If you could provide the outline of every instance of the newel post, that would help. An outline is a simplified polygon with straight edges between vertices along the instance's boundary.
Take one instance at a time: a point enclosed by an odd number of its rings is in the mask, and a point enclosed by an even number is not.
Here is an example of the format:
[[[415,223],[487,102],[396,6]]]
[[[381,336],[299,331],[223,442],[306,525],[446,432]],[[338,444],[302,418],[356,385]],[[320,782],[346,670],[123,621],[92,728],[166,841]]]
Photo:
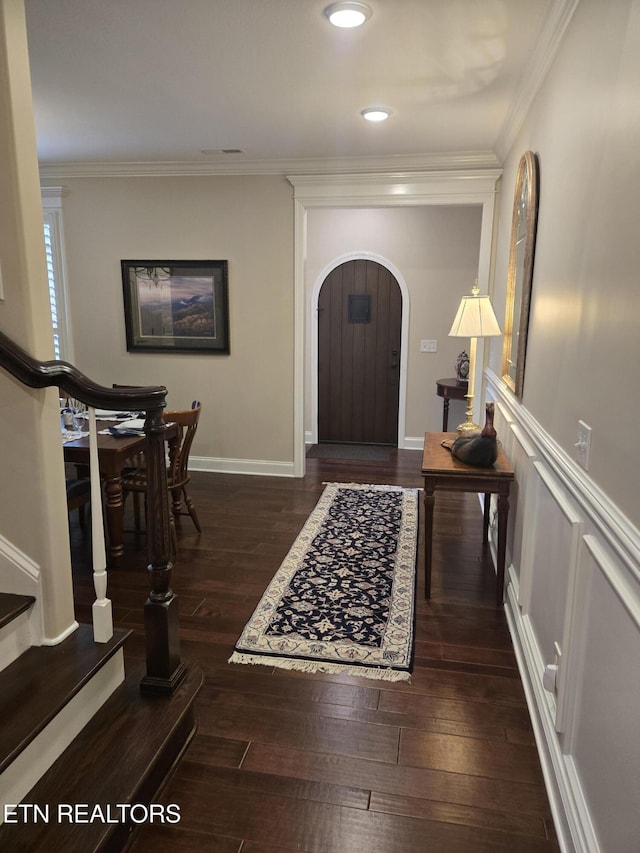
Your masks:
[[[175,556],[170,523],[170,509],[165,458],[165,426],[162,415],[162,407],[147,410],[145,426],[147,445],[145,450],[147,475],[146,510],[148,547],[148,567],[151,591],[144,608],[147,671],[140,684],[142,692],[173,693],[187,672],[180,656],[178,600],[172,591],[170,585]]]

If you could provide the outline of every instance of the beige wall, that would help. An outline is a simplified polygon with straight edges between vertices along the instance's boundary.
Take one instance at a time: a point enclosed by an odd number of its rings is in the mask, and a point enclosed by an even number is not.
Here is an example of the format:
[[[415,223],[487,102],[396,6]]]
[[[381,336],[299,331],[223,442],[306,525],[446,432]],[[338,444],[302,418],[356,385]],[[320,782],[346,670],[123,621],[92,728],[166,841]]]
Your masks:
[[[0,303],[0,329],[17,344],[39,359],[51,359],[53,351],[39,184],[23,4],[20,0],[0,0],[0,195],[0,253],[4,297]],[[58,393],[30,390],[0,370],[0,439],[5,450],[2,461],[2,488],[0,496],[0,534],[22,555],[27,555],[37,566],[43,601],[44,638],[53,641],[74,625],[63,459],[60,438]],[[3,579],[3,590],[22,591],[21,569],[0,550],[0,575]]]
[[[63,216],[72,332],[77,366],[99,383],[166,384],[169,408],[187,407],[196,396],[203,404],[203,414],[192,455],[211,460],[255,460],[290,462],[293,457],[293,216],[292,187],[283,177],[243,177],[69,178],[64,180]],[[442,403],[435,393],[435,379],[453,375],[455,357],[469,343],[446,337],[461,295],[469,292],[477,272],[482,208],[463,205],[401,208],[311,210],[308,214],[306,315],[311,316],[311,292],[318,277],[327,265],[348,253],[363,251],[386,258],[402,275],[408,287],[410,319],[408,351],[406,436],[420,438],[427,429],[441,429]],[[119,260],[124,259],[229,259],[231,356],[127,353]],[[309,430],[311,374],[310,334],[307,328],[305,429]],[[438,339],[437,354],[419,353],[421,338]],[[452,402],[451,425],[464,418],[464,404]]]
[[[164,384],[168,390],[168,408],[184,408],[197,397],[204,407],[193,450],[195,457],[279,461],[291,461],[293,453],[293,248],[292,186],[282,177],[223,177],[166,177],[83,179],[64,179],[63,215],[72,329],[77,367],[102,384]],[[229,261],[230,355],[152,354],[126,352],[120,259],[225,259]]]
[[[439,431],[442,427],[442,400],[436,396],[435,380],[453,376],[456,357],[463,348],[468,350],[468,341],[447,337],[462,294],[469,293],[477,276],[482,210],[480,206],[432,206],[394,208],[340,209],[312,209],[307,214],[307,261],[306,272],[307,304],[310,309],[313,290],[320,284],[328,269],[346,256],[373,254],[381,262],[388,262],[403,278],[408,291],[409,322],[407,376],[407,403],[405,436],[399,438],[422,439],[425,431]],[[308,347],[306,362],[305,432],[311,431],[311,371],[314,365],[313,354]],[[464,403],[455,401],[451,404],[449,428],[464,420]],[[438,340],[437,353],[420,353],[420,339]],[[310,344],[312,336],[308,331],[306,340]]]
[[[530,112],[525,125],[505,165],[502,208],[497,247],[495,301],[503,310],[512,197],[518,160],[527,148],[538,152],[541,176],[539,218],[523,402],[542,427],[573,457],[579,418],[593,427],[590,476],[635,524],[640,527],[638,484],[640,445],[635,438],[640,417],[640,398],[637,393],[640,356],[637,301],[639,288],[640,244],[638,233],[638,200],[640,196],[640,4],[637,0],[610,5],[596,0],[581,0],[560,52]],[[493,345],[491,367],[500,374],[500,343]]]

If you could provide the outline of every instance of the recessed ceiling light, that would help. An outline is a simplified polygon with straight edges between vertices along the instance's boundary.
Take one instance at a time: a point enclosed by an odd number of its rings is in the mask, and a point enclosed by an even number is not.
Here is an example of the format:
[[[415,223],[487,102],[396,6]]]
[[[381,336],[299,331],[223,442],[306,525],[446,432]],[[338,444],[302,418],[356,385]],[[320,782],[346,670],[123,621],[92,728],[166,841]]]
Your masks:
[[[376,122],[384,121],[389,118],[391,111],[386,108],[374,107],[362,110],[361,114],[367,121]]]
[[[352,28],[362,25],[372,14],[371,9],[363,3],[357,2],[336,2],[325,8],[324,13],[330,22],[335,26],[343,28]]]

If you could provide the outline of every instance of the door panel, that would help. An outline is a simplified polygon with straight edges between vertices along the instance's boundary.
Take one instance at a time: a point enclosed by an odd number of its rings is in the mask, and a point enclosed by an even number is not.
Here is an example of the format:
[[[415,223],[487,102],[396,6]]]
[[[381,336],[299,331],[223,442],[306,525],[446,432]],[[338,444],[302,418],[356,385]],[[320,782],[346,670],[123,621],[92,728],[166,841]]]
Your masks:
[[[397,446],[402,300],[400,288],[396,280],[386,268],[375,262],[367,260],[348,261],[333,270],[322,285],[318,305],[318,438],[323,441],[386,444]],[[368,303],[352,299],[350,312],[350,296],[368,297]]]

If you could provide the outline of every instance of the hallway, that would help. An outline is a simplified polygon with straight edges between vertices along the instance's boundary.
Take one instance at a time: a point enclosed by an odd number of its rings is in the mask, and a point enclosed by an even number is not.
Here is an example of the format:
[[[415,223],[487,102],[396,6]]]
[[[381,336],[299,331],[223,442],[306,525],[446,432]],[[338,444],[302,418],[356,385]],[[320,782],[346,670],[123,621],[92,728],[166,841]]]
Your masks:
[[[187,518],[179,531],[180,552],[172,586],[180,598],[183,659],[201,666],[206,680],[195,706],[200,728],[160,801],[180,805],[181,821],[175,826],[145,826],[132,847],[133,852],[206,850],[221,853],[374,853],[446,852],[451,853],[529,853],[558,850],[525,700],[503,613],[494,608],[495,575],[481,547],[481,511],[475,495],[439,495],[436,504],[432,601],[424,602],[421,558],[418,568],[415,665],[411,685],[226,664],[235,641],[321,493],[323,481],[391,483],[420,488],[420,452],[392,451],[388,463],[309,459],[304,480],[195,473],[190,490],[204,530],[199,538]],[[109,575],[116,625],[135,630],[125,649],[130,669],[144,656],[141,622],[147,581],[144,565],[145,538],[127,534],[125,566]],[[87,622],[93,596],[83,536],[75,526],[72,531],[78,620]]]

